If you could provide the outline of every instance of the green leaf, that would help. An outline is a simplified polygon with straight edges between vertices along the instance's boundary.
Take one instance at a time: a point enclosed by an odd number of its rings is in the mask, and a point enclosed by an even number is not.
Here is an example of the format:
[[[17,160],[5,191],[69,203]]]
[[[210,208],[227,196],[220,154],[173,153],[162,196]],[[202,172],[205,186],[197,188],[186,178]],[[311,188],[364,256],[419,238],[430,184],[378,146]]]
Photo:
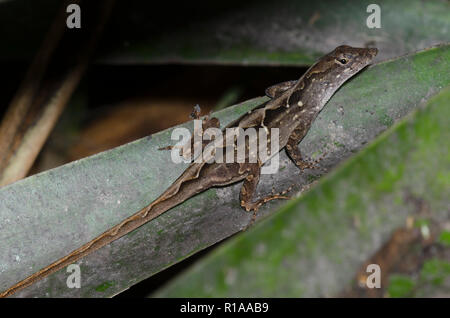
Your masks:
[[[446,260],[433,259],[425,262],[421,271],[421,278],[424,283],[430,283],[437,286],[442,285],[445,280],[450,277],[450,262]]]
[[[450,247],[450,231],[445,231],[445,230],[440,233],[438,241],[442,244],[447,247]]]
[[[393,298],[406,297],[411,296],[414,291],[415,283],[412,279],[407,276],[401,275],[392,275],[389,279],[388,295]]]

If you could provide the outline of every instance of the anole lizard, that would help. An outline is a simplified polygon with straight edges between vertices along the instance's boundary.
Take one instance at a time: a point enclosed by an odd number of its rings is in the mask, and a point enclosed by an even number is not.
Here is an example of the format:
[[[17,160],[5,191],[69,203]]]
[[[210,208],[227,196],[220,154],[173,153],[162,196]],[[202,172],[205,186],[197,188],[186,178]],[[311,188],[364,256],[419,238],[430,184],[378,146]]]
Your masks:
[[[351,77],[367,66],[378,52],[377,48],[356,48],[345,46],[340,46],[321,58],[298,80],[281,83],[268,88],[265,93],[272,99],[249,112],[230,124],[227,128],[239,127],[244,129],[249,127],[270,129],[279,128],[279,150],[285,148],[288,155],[300,169],[312,168],[310,164],[302,158],[298,145],[307,133],[312,123],[327,102],[338,88]],[[132,231],[193,196],[212,187],[229,185],[244,180],[240,193],[240,205],[248,211],[258,209],[261,204],[274,199],[288,199],[284,195],[286,191],[260,199],[254,201],[254,194],[260,178],[260,171],[264,161],[259,158],[256,163],[244,162],[222,163],[192,162],[177,180],[153,202],[115,226],[71,253],[12,286],[0,294],[0,297],[6,297],[42,278],[78,260],[88,254],[106,245]],[[219,127],[219,120],[215,118],[209,118],[202,123],[205,129],[209,127]]]

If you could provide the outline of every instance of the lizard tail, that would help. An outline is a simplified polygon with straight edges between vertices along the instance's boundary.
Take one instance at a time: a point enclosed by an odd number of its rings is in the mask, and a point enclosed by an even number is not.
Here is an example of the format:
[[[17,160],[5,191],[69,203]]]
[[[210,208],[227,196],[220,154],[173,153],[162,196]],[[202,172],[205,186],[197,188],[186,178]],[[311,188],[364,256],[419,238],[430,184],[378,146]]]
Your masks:
[[[138,227],[149,221],[157,216],[149,212],[152,206],[148,206],[109,230],[100,235],[91,241],[85,244],[64,257],[58,260],[21,281],[12,286],[8,289],[0,294],[0,298],[10,296],[16,292],[53,273],[77,261],[88,254],[104,246],[126,234]],[[146,218],[141,216],[146,213]],[[164,212],[163,210],[158,215]]]
[[[51,274],[77,261],[87,255],[114,241],[150,221],[175,206],[181,203],[196,193],[200,192],[200,187],[184,187],[180,190],[181,183],[190,182],[195,183],[202,164],[192,164],[161,196],[150,204],[126,219],[69,254],[26,278],[0,293],[0,298],[11,296],[18,291]]]

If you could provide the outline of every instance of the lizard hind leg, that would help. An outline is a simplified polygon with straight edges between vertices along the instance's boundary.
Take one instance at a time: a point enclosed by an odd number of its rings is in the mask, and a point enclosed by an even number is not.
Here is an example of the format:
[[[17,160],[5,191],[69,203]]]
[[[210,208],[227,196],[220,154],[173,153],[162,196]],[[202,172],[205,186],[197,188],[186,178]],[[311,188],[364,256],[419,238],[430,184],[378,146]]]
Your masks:
[[[243,208],[247,211],[255,211],[252,218],[251,225],[253,223],[256,217],[256,213],[260,206],[269,201],[276,199],[289,199],[292,197],[284,195],[292,189],[292,186],[286,190],[279,193],[273,194],[257,200],[253,202],[253,198],[260,178],[260,171],[261,167],[259,163],[255,163],[253,164],[248,164],[248,173],[241,188],[240,195],[240,203]]]
[[[303,157],[299,148],[298,147],[298,143],[301,141],[297,138],[289,138],[288,142],[286,146],[286,152],[290,158],[298,168],[302,170],[302,171],[306,169],[320,169],[320,168],[317,164],[321,161],[326,154],[325,152],[319,159],[312,161],[307,160],[303,159]]]

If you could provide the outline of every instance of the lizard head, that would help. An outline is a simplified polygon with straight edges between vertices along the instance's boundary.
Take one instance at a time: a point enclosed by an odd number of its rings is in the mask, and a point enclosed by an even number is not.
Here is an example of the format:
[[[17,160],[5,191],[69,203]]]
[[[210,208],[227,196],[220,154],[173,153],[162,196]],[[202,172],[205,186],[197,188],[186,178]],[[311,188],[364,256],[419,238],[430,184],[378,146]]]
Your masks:
[[[338,47],[318,60],[301,78],[315,85],[305,85],[305,90],[299,97],[295,93],[290,96],[289,100],[289,104],[295,103],[295,99],[302,98],[305,100],[311,99],[313,104],[317,104],[318,99],[322,101],[321,105],[323,106],[340,86],[344,83],[351,77],[369,65],[378,52],[377,48],[357,48],[344,45]],[[297,86],[304,86],[301,80]]]
[[[289,94],[287,105],[297,105],[300,100],[302,105],[314,105],[314,112],[318,113],[338,88],[351,77],[369,65],[378,52],[377,48],[357,48],[343,45],[338,47],[318,60],[302,77],[290,90],[287,94]]]
[[[307,71],[306,78],[315,77],[317,81],[332,82],[338,87],[348,79],[368,65],[369,65],[373,58],[377,55],[378,51],[376,48],[357,48],[344,45],[334,48],[334,50],[323,57]]]
[[[358,48],[352,47],[345,45],[343,45],[338,47],[330,53],[329,52],[330,58],[334,58],[334,61],[337,65],[346,69],[350,68],[356,71],[356,72],[368,65],[377,54],[379,49],[373,48]]]
[[[331,80],[334,78],[336,82],[342,83],[371,63],[371,62],[378,52],[377,48],[357,48],[343,45],[336,48],[324,57],[322,66],[328,69],[326,73],[327,80]],[[341,78],[338,80],[335,78]]]

